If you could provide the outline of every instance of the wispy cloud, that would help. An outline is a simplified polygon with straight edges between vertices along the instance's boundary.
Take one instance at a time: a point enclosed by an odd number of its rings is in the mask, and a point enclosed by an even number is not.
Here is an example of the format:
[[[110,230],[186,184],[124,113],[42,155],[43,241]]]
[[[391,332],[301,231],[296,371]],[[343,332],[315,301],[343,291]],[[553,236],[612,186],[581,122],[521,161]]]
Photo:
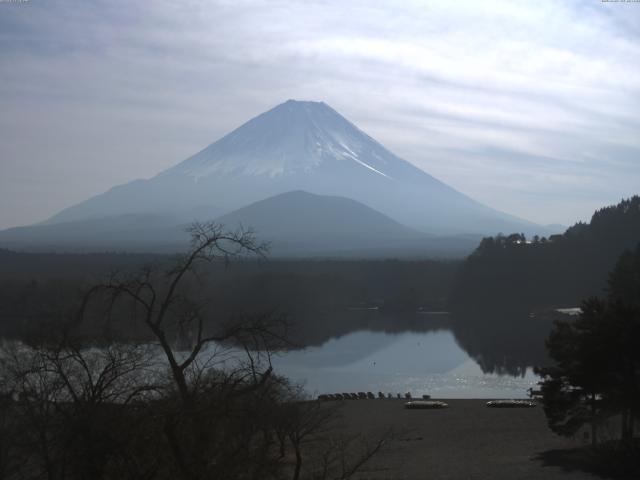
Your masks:
[[[36,1],[0,6],[0,226],[33,222],[120,182],[152,175],[190,155],[254,115],[288,98],[324,100],[395,152],[471,196],[490,205],[544,223],[571,221],[587,217],[594,208],[638,191],[640,175],[640,3],[525,1],[336,2],[330,1],[172,1],[166,0]]]

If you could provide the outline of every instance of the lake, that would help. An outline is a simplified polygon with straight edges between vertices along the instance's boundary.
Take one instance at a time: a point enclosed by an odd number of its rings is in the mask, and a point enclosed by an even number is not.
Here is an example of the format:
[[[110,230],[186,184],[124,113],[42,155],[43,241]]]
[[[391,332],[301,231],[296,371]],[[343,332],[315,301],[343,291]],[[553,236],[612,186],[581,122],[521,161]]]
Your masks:
[[[304,330],[309,347],[278,354],[271,360],[276,372],[303,386],[306,392],[315,398],[318,394],[352,392],[369,392],[395,395],[410,392],[415,398],[427,394],[434,398],[470,399],[475,398],[525,398],[530,388],[538,389],[538,378],[529,366],[544,364],[544,342],[552,319],[539,315],[526,314],[521,318],[512,314],[499,315],[495,312],[486,317],[475,315],[467,320],[459,316],[454,322],[448,315],[416,313],[405,315],[389,315],[374,311],[351,311],[343,316],[330,315],[324,319],[308,320]],[[228,359],[222,354],[220,367],[229,361],[231,365],[244,358],[244,350],[225,349]],[[218,348],[212,344],[203,354],[203,358],[214,354]],[[159,351],[160,364],[164,357]]]
[[[527,396],[527,388],[537,388],[538,378],[529,367],[524,376],[514,376],[483,373],[480,367],[458,344],[453,333],[449,330],[391,333],[376,331],[360,330],[328,341],[321,345],[280,355],[272,361],[276,371],[303,385],[306,391],[313,396],[324,393],[332,393],[369,391],[395,394],[409,392],[416,398],[426,393],[434,398],[522,398]]]

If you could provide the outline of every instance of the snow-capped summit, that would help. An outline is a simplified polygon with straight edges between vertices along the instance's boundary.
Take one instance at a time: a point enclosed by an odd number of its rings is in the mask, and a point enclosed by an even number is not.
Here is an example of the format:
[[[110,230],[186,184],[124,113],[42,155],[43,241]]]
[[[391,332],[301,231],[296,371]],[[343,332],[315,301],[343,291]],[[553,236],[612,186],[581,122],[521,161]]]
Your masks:
[[[385,171],[392,162],[399,160],[375,141],[323,102],[289,100],[256,117],[197,154],[171,169],[168,173],[182,173],[197,179],[212,175],[265,175],[271,177],[291,175],[301,172],[310,172],[324,164],[334,162],[353,163],[383,177],[390,177]]]
[[[213,211],[225,213],[285,192],[303,190],[314,194],[344,197],[358,201],[407,226],[429,233],[472,233],[493,234],[503,231],[533,232],[540,228],[533,224],[482,205],[393,154],[325,103],[289,100],[250,120],[198,153],[148,180],[139,180],[113,188],[107,192],[65,210],[50,219],[51,223],[126,214],[164,214],[181,215],[185,222],[193,220],[193,211]]]

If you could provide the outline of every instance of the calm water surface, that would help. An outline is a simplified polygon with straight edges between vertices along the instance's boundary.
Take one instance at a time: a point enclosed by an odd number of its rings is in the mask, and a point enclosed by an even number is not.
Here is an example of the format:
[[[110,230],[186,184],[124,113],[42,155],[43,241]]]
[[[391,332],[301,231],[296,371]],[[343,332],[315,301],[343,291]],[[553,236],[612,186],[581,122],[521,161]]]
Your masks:
[[[321,346],[287,353],[274,359],[274,366],[278,372],[303,385],[309,394],[369,391],[395,394],[409,392],[416,396],[428,394],[435,398],[523,398],[527,396],[527,389],[537,386],[538,377],[529,369],[524,377],[503,376],[495,374],[484,374],[478,365],[457,343],[452,332],[445,330],[427,332],[409,332],[392,334],[380,332],[358,331],[327,342]]]

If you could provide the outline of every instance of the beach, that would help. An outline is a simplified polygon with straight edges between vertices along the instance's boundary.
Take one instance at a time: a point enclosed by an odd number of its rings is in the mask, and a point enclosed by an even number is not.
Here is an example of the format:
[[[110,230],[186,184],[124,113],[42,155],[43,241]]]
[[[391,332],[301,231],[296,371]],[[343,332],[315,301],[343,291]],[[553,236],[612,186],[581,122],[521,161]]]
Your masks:
[[[545,415],[541,407],[529,408],[486,408],[486,400],[444,400],[450,407],[436,410],[409,410],[404,408],[404,400],[345,400],[341,409],[342,424],[349,432],[360,432],[368,439],[374,440],[390,429],[394,429],[395,435],[376,456],[366,463],[356,477],[363,480],[416,480],[421,479],[455,480],[546,479],[592,479],[597,477],[583,471],[567,469],[563,466],[550,464],[549,458],[558,458],[553,452],[583,446],[589,441],[582,437],[569,439],[555,435],[547,426]]]

